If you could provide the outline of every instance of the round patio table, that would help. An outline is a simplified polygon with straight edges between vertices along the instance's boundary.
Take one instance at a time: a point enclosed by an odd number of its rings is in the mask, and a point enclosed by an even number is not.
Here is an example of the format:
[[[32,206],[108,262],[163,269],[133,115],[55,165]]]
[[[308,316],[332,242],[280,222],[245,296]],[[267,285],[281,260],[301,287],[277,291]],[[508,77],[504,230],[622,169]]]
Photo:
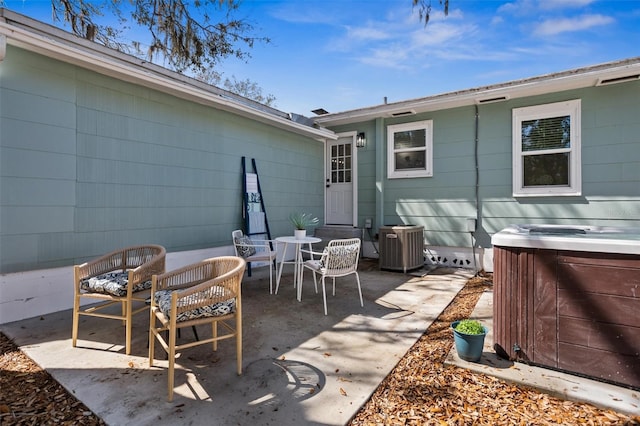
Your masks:
[[[294,267],[294,287],[297,291],[297,300],[301,301],[302,290],[301,285],[303,269],[303,263],[302,254],[300,250],[303,245],[307,244],[310,251],[312,250],[312,244],[321,242],[322,240],[316,237],[306,236],[303,238],[297,238],[293,236],[284,236],[282,237],[277,237],[276,241],[284,244],[283,256],[281,261],[276,284],[276,295],[278,290],[283,267],[284,263],[293,263]],[[293,262],[285,260],[286,251],[289,244],[295,244],[295,253]]]

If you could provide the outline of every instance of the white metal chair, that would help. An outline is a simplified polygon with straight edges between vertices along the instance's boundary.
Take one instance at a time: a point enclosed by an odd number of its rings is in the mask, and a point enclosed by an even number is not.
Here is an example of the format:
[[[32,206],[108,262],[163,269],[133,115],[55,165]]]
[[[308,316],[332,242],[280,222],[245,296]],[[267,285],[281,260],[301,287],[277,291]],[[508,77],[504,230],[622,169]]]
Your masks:
[[[244,234],[242,230],[234,230],[232,233],[235,255],[243,258],[248,264],[247,270],[250,271],[251,266],[251,262],[269,262],[270,288],[270,294],[273,294],[273,284],[274,266],[276,259],[277,249],[275,240],[259,240],[250,238]]]
[[[242,258],[235,256],[221,256],[201,261],[160,275],[152,276],[149,339],[149,367],[154,365],[155,339],[168,354],[168,400],[172,401],[174,384],[174,367],[177,352],[194,346],[212,343],[215,352],[219,340],[236,338],[237,374],[242,375],[242,327],[241,284],[246,264]],[[211,337],[176,345],[177,334],[181,328],[209,323],[212,328]],[[222,326],[223,332],[219,334],[218,323]],[[163,336],[168,331],[168,336]]]
[[[305,250],[300,251],[311,255],[311,259],[304,262],[303,266],[313,272],[314,282],[317,291],[316,273],[321,275],[324,307],[324,312],[327,316],[327,308],[325,284],[325,278],[329,277],[333,279],[333,294],[335,297],[335,278],[355,274],[357,283],[361,306],[364,306],[363,301],[359,276],[357,271],[361,242],[359,238],[354,238],[350,239],[341,239],[331,240],[322,252],[317,252]],[[319,260],[315,256],[320,256]]]

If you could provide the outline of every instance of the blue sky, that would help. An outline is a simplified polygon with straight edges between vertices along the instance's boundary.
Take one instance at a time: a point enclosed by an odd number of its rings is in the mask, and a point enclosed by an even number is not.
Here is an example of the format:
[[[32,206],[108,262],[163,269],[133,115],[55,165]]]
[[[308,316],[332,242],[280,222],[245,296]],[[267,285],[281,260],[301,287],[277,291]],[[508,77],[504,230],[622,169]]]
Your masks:
[[[445,17],[437,0],[432,0],[433,8],[431,19],[426,27],[419,20],[410,0],[244,0],[237,14],[253,23],[257,35],[271,38],[271,44],[255,44],[248,63],[233,59],[225,60],[220,66],[224,75],[254,81],[268,94],[276,96],[275,106],[280,110],[312,116],[311,110],[322,107],[331,113],[381,104],[386,96],[389,102],[405,100],[541,75],[611,61],[640,56],[640,0],[524,0],[498,1],[450,0],[449,16]],[[46,0],[5,0],[5,4],[11,9],[50,23],[50,2]]]

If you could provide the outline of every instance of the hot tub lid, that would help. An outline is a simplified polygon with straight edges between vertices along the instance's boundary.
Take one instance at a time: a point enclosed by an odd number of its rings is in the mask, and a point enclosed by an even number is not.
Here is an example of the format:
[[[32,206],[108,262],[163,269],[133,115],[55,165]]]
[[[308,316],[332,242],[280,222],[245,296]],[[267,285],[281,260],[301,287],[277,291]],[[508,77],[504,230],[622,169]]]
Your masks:
[[[491,241],[494,246],[552,249],[627,254],[640,254],[640,228],[622,227],[579,226],[567,225],[537,224],[513,224],[493,235]]]

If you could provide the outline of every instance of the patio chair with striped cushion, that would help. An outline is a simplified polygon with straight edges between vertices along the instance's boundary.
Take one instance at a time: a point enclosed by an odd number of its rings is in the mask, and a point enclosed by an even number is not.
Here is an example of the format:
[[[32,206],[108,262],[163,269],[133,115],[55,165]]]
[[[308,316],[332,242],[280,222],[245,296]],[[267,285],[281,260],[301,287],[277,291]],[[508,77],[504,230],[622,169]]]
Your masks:
[[[149,307],[145,302],[148,297],[151,286],[151,279],[154,274],[160,274],[165,272],[165,264],[166,252],[165,248],[159,245],[142,245],[119,249],[82,264],[74,266],[74,299],[72,333],[72,346],[77,347],[79,321],[80,316],[86,316],[119,320],[125,324],[125,352],[128,356],[131,352],[132,322],[134,314],[146,311]],[[99,302],[85,308],[81,307],[81,300]],[[110,312],[107,308],[119,304],[121,308],[119,313]]]
[[[235,256],[222,256],[204,260],[160,275],[154,275],[152,279],[149,339],[149,365],[153,367],[156,338],[168,356],[168,401],[172,401],[174,389],[174,371],[176,354],[184,349],[213,342],[213,351],[217,350],[218,341],[225,339],[236,338],[237,375],[242,375],[242,327],[241,284],[246,265],[245,259]],[[195,326],[204,324],[211,325],[211,337],[179,344],[176,343],[177,333],[181,328]],[[219,334],[218,323],[223,327],[223,333]]]

